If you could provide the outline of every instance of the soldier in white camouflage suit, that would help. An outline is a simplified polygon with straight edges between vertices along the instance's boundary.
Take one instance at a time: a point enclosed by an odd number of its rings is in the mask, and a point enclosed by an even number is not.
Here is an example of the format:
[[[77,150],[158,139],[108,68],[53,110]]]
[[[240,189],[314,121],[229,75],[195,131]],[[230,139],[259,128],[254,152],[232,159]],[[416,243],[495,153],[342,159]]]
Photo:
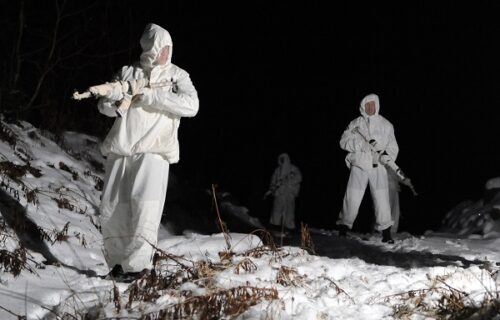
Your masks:
[[[117,90],[108,93],[98,101],[99,112],[116,119],[101,147],[101,151],[107,158],[105,181],[100,209],[105,252],[105,256],[113,277],[136,276],[142,271],[152,267],[151,260],[153,252],[152,245],[156,245],[159,226],[161,220],[168,183],[169,165],[179,162],[179,150],[178,131],[181,117],[192,117],[197,114],[199,106],[197,93],[188,73],[171,62],[173,45],[171,37],[167,30],[155,24],[148,24],[141,37],[140,42],[143,51],[138,62],[134,65],[124,66],[113,80],[123,81],[129,84],[129,92]],[[117,109],[117,104],[124,99],[131,101],[130,107],[124,111]],[[155,85],[168,83],[172,85]]]
[[[296,166],[291,163],[289,155],[283,152],[278,158],[278,166],[275,170],[272,176],[269,189],[266,193],[266,196],[273,195],[273,203],[270,220],[270,224],[273,226],[282,226],[290,230],[295,229],[295,200],[299,193],[300,189],[300,184],[302,180],[302,176],[300,171]]]

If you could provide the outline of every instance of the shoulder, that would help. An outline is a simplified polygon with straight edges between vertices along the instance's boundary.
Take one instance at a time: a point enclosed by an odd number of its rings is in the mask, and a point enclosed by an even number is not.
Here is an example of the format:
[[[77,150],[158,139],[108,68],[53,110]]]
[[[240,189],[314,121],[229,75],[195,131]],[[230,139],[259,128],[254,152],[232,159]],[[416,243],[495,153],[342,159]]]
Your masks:
[[[360,116],[356,118],[351,121],[350,120],[349,127],[353,127],[357,126],[363,121],[363,117],[361,116]]]
[[[176,75],[176,76],[180,78],[189,77],[189,73],[183,69],[176,65],[172,63],[171,63],[169,67],[170,71],[171,72]]]
[[[115,77],[116,78],[120,80],[126,80],[142,78],[144,77],[144,73],[143,69],[138,66],[137,64],[132,64],[134,65],[126,65],[121,68],[117,73]]]
[[[160,72],[161,78],[167,79],[169,80],[173,78],[174,81],[182,81],[186,79],[189,79],[189,74],[183,69],[172,63],[169,64],[169,65],[162,68]]]
[[[380,123],[381,123],[385,126],[392,128],[393,128],[393,126],[391,122],[381,115],[379,115]]]

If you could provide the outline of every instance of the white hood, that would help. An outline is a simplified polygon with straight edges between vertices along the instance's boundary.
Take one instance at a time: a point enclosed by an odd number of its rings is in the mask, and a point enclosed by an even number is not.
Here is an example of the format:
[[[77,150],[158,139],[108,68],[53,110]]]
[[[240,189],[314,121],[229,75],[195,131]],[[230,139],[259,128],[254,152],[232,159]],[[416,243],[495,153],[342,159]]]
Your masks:
[[[365,104],[371,101],[374,101],[375,103],[375,112],[372,116],[378,115],[380,107],[379,98],[376,94],[369,94],[363,98],[360,104],[360,112],[363,117],[369,117],[369,116],[365,111]]]
[[[396,141],[392,124],[380,114],[380,106],[379,97],[375,94],[369,94],[362,99],[359,108],[361,115],[349,123],[340,140],[340,147],[344,150],[348,151],[346,158],[346,163],[349,168],[356,166],[364,170],[369,170],[373,169],[373,164],[379,161],[376,153],[374,155],[367,141],[374,139],[381,150],[385,150],[393,160],[396,160],[399,149]],[[365,104],[371,101],[375,102],[375,113],[369,117],[365,111]],[[363,137],[354,131],[355,127],[365,136]]]
[[[172,39],[168,31],[157,25],[152,23],[146,25],[145,29],[141,37],[140,42],[143,51],[140,57],[140,62],[141,66],[144,70],[149,71],[157,65],[156,60],[162,48],[166,46],[170,47],[168,59],[166,65],[170,64],[171,62],[173,47]]]
[[[289,174],[292,168],[290,167],[292,166],[290,160],[289,155],[286,153],[282,153],[284,154],[280,154],[278,158],[279,172],[279,179],[283,179],[287,177]]]

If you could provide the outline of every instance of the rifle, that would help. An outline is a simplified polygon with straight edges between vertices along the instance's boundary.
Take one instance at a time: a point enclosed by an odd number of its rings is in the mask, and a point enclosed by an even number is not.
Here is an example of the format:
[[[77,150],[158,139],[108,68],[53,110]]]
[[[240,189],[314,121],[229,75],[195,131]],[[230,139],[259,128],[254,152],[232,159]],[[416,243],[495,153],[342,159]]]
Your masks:
[[[380,151],[375,150],[373,146],[369,143],[369,139],[362,133],[360,132],[359,127],[355,127],[352,131],[359,134],[370,146],[371,150],[379,155],[379,160],[386,168],[386,169],[390,170],[395,173],[398,178],[399,182],[409,187],[415,197],[418,195],[409,177],[405,175],[401,169],[389,155],[384,150]]]
[[[121,115],[128,110],[134,96],[140,94],[141,94],[142,88],[149,87],[147,88],[172,87],[173,93],[178,91],[177,83],[171,79],[155,83],[149,83],[148,78],[142,78],[140,79],[135,79],[128,81],[121,81],[107,82],[103,84],[92,86],[82,93],[75,91],[72,96],[72,99],[77,100],[87,99],[93,96],[93,97],[97,98],[109,96],[113,92],[122,92],[125,96],[118,104],[117,112]],[[132,97],[125,95],[125,93],[131,93]]]
[[[284,177],[280,178],[279,177],[277,182],[271,186],[270,186],[269,190],[265,193],[264,198],[265,199],[270,195],[275,193],[281,186],[288,182],[288,180],[295,176],[297,174],[292,170]]]

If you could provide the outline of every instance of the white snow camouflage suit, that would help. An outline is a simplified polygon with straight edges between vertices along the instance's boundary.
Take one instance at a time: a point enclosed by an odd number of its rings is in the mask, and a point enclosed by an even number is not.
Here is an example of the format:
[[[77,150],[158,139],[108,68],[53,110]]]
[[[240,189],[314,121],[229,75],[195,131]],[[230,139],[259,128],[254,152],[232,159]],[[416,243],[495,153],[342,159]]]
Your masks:
[[[140,40],[142,51],[139,64],[123,67],[113,80],[131,80],[146,77],[150,84],[172,81],[176,83],[177,87],[169,86],[143,89],[138,99],[134,98],[130,107],[121,117],[117,116],[115,103],[125,97],[121,91],[99,99],[98,106],[100,112],[111,117],[117,117],[114,124],[101,146],[101,151],[107,158],[105,181],[100,207],[102,231],[107,262],[110,267],[120,264],[125,272],[138,272],[146,268],[150,268],[153,249],[151,245],[156,245],[158,232],[166,195],[169,170],[169,165],[179,161],[179,145],[177,133],[181,117],[192,117],[197,114],[199,105],[197,93],[187,72],[171,63],[172,51],[172,42],[169,32],[157,25],[148,23]],[[169,54],[166,64],[158,64],[157,59],[160,52],[165,46],[169,46]]]
[[[270,224],[281,226],[283,222],[283,226],[289,229],[295,229],[295,199],[298,195],[300,190],[300,184],[302,180],[302,176],[300,170],[290,162],[289,154],[283,153],[278,158],[278,163],[279,165],[275,170],[272,176],[269,189],[273,193],[274,199],[270,219]]]
[[[357,216],[367,185],[369,183],[374,206],[376,220],[375,225],[376,230],[384,230],[392,225],[391,212],[388,190],[388,178],[386,169],[379,161],[378,153],[372,151],[368,142],[359,134],[354,131],[355,127],[369,140],[374,139],[381,150],[385,150],[392,159],[396,159],[399,149],[396,141],[392,124],[379,114],[380,107],[378,95],[370,94],[363,98],[360,105],[361,116],[351,121],[340,140],[340,147],[349,152],[346,158],[346,163],[350,170],[350,174],[343,202],[343,206],[337,222],[351,228]],[[375,113],[370,116],[365,112],[365,103],[375,101]]]

